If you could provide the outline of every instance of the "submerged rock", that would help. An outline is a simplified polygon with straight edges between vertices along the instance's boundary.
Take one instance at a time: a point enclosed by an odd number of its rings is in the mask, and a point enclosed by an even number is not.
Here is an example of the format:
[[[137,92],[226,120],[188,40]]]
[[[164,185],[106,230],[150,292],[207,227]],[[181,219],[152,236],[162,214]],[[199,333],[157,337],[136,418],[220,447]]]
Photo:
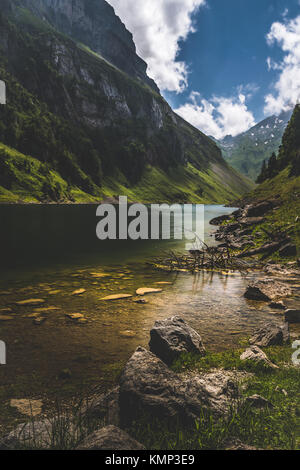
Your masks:
[[[262,301],[269,302],[281,297],[285,297],[292,294],[290,287],[284,284],[272,280],[266,279],[268,280],[261,280],[249,285],[244,295],[245,298],[251,300]]]
[[[139,288],[138,290],[137,288],[136,294],[141,296],[149,294],[157,293],[161,293],[162,291],[162,289],[152,288]]]
[[[276,345],[282,345],[289,341],[290,337],[289,333],[289,329],[288,322],[280,326],[270,323],[266,323],[264,326],[255,331],[254,335],[249,340],[250,344],[255,345],[262,347],[266,347]]]
[[[13,320],[14,318],[13,316],[5,315],[0,315],[0,322],[4,322]]]
[[[204,409],[208,409],[218,415],[226,413],[234,400],[238,395],[237,385],[221,371],[215,372],[202,377],[195,376],[189,379],[183,379],[173,372],[156,356],[143,348],[139,347],[127,363],[120,378],[120,417],[122,426],[130,425],[142,414],[149,413],[153,417],[193,424],[199,417]]]
[[[85,293],[86,291],[86,289],[82,289],[84,288],[73,291],[71,295],[75,296],[77,295],[81,295]]]
[[[144,446],[132,438],[128,433],[113,425],[110,425],[95,431],[93,433],[86,437],[84,441],[78,446],[76,450],[105,450],[120,451],[124,450],[128,451],[145,450]]]
[[[18,399],[11,399],[10,402],[10,406],[17,409],[18,412],[24,415],[31,416],[29,417],[34,417],[40,414],[41,414],[42,410],[43,402],[40,400]]]
[[[254,345],[253,345],[244,352],[239,358],[243,361],[252,361],[256,363],[260,363],[265,365],[267,367],[277,369],[278,367],[270,361],[266,355],[258,346]]]
[[[79,313],[72,313],[70,314],[66,314],[67,317],[72,320],[77,321],[84,319],[85,319],[84,315]]]
[[[43,299],[29,299],[25,300],[16,302],[16,305],[23,306],[34,306],[41,305],[45,303],[45,300]]]
[[[100,300],[107,301],[111,301],[125,299],[130,298],[133,296],[130,294],[118,294],[114,295],[110,295],[103,298]]]
[[[170,365],[184,352],[198,354],[202,356],[206,354],[200,335],[183,320],[179,316],[175,316],[165,320],[155,322],[154,327],[151,329],[150,334],[151,338],[149,344],[150,350],[167,364]]]

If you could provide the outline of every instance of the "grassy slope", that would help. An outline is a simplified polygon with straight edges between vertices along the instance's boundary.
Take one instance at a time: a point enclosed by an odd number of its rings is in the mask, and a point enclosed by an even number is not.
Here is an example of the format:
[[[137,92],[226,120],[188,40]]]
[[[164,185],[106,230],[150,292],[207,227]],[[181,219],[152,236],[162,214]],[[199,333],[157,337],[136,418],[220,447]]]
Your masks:
[[[57,172],[48,168],[45,164],[34,158],[23,154],[5,145],[0,143],[0,165],[1,173],[9,171],[11,182],[9,189],[2,186],[0,176],[0,203],[12,203],[16,202],[33,203],[46,202],[53,199],[58,186],[59,202],[66,202],[70,201],[78,203],[96,202],[106,197],[123,195],[127,195],[129,200],[149,203],[154,201],[163,202],[173,202],[171,201],[202,203],[224,203],[240,194],[233,189],[224,186],[223,181],[210,171],[202,172],[191,165],[178,167],[167,174],[161,169],[148,165],[141,180],[137,185],[130,187],[126,177],[120,173],[118,178],[106,178],[98,196],[92,196],[73,185],[69,185]],[[201,186],[202,195],[197,194]]]
[[[270,231],[277,229],[288,232],[291,237],[296,244],[298,251],[298,256],[300,253],[300,219],[296,223],[296,219],[300,213],[300,176],[296,177],[289,177],[290,167],[286,167],[282,172],[272,179],[266,181],[260,185],[251,193],[246,197],[252,200],[263,200],[277,196],[281,196],[282,205],[277,209],[266,216],[266,220],[263,224],[256,227],[253,232],[256,237],[256,242],[258,247],[267,241],[266,235],[261,233],[261,228],[263,227]],[[273,259],[279,259],[277,255],[273,255]]]
[[[44,101],[52,92],[68,88],[70,78],[61,78],[47,61],[47,49],[43,43],[50,33],[56,37],[58,42],[64,43],[73,55],[77,56],[80,49],[78,60],[97,77],[108,75],[124,96],[135,94],[128,105],[136,109],[136,101],[148,103],[154,97],[163,103],[163,99],[147,86],[132,79],[81,44],[77,45],[62,35],[47,27],[25,10],[21,10],[18,21],[38,31],[39,40],[31,38],[29,42],[24,44],[22,31],[18,37],[18,51],[21,43],[23,49],[22,66],[14,78],[7,71],[6,58],[2,63],[2,74],[8,85],[8,104],[2,111],[3,128],[1,141],[17,149],[6,151],[6,164],[9,168],[10,181],[1,184],[0,202],[43,202],[47,200],[63,202],[70,200],[74,202],[93,202],[112,195],[128,195],[129,199],[144,202],[161,201],[223,203],[239,196],[251,188],[251,183],[236,173],[220,158],[216,147],[208,138],[188,124],[181,120],[175,131],[179,137],[188,143],[188,165],[178,161],[172,155],[174,144],[174,129],[171,124],[163,129],[164,133],[153,137],[150,150],[156,152],[157,158],[169,161],[170,167],[146,164],[138,183],[132,183],[126,175],[126,168],[121,171],[119,163],[124,135],[133,140],[138,139],[144,134],[142,120],[125,123],[119,134],[114,130],[102,131],[100,144],[94,141],[90,135],[86,135],[82,126],[77,130],[76,124],[65,121],[60,113],[54,114],[50,111],[64,101],[63,93],[55,104],[49,105]],[[106,168],[105,161],[112,162],[114,170],[104,171],[101,182],[95,178],[92,170],[84,168],[88,159],[87,144],[97,158],[101,156],[102,162]],[[27,90],[20,81],[21,71],[28,69],[32,51],[37,58],[30,66],[33,90]],[[70,175],[62,166],[63,146],[67,147],[75,177]],[[95,90],[83,82],[78,82],[78,86],[84,92],[96,99]],[[48,67],[46,72],[47,82],[40,90],[38,78],[44,70],[41,65]],[[44,173],[48,171],[37,161],[43,161],[47,154],[48,166],[51,171],[46,179]],[[13,43],[15,33],[11,26],[6,25],[7,33]],[[33,164],[19,165],[18,159],[28,160]],[[70,135],[74,137],[72,147],[68,144]],[[34,139],[30,133],[30,128],[35,129]],[[35,160],[25,156],[20,154],[28,154],[34,156]]]

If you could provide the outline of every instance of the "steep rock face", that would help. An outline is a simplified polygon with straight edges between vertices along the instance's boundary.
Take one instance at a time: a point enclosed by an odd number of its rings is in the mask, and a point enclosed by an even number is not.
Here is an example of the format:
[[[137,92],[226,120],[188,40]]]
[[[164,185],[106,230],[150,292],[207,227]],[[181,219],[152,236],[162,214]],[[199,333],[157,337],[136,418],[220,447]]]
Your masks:
[[[61,200],[74,187],[97,198],[117,194],[121,185],[122,194],[129,188],[142,183],[144,177],[151,182],[151,189],[146,198],[142,187],[138,187],[133,197],[142,201],[225,202],[247,191],[247,183],[227,165],[214,142],[174,113],[167,103],[155,88],[125,72],[72,38],[68,31],[63,35],[49,24],[50,7],[63,16],[63,0],[46,0],[42,2],[38,0],[3,0],[3,8],[0,17],[0,76],[7,83],[8,105],[0,109],[0,142],[42,162],[48,167],[42,170],[48,176],[45,184],[46,194],[50,199]],[[69,11],[65,23],[66,29],[78,23],[87,34],[93,34],[99,28],[93,26],[95,19],[83,13],[83,4],[88,8],[88,2],[76,0],[67,3],[76,11],[71,25]],[[16,185],[23,190],[23,184],[15,165],[8,164],[6,156],[0,168],[3,175],[0,185],[10,191]],[[115,19],[124,37],[124,43],[134,54],[135,48],[130,35],[119,20]],[[67,183],[63,183],[64,189],[53,188],[50,169],[56,171]],[[23,164],[25,173],[32,163],[27,162]],[[119,59],[124,57],[125,52],[118,52]],[[154,187],[152,176],[153,172],[157,179]],[[107,6],[108,10],[113,14],[113,9]]]
[[[113,7],[103,0],[19,0],[19,4],[24,6],[29,9],[35,14],[52,25],[59,31],[67,35],[75,40],[84,44],[114,65],[131,76],[144,82],[158,92],[158,88],[153,80],[147,76],[147,64],[137,55],[135,46],[132,35],[126,28],[114,11]]]

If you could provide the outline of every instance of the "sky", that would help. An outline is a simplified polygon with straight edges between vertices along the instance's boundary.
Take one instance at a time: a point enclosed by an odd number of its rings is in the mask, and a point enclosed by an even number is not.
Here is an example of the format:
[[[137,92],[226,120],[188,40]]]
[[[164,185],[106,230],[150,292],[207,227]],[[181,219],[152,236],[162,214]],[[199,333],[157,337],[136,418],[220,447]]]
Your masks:
[[[163,95],[177,113],[206,134],[221,139],[227,135],[236,135],[247,130],[266,117],[286,110],[300,101],[300,0],[108,0],[127,27],[132,32],[138,53],[148,64],[148,75],[155,79]]]

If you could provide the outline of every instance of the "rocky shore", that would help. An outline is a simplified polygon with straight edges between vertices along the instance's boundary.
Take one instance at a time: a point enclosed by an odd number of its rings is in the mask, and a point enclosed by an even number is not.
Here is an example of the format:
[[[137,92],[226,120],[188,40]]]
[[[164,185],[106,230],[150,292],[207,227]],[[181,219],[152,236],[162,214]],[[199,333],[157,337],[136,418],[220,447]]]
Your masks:
[[[150,333],[149,350],[138,347],[127,363],[121,375],[118,386],[104,395],[94,396],[85,402],[77,414],[55,416],[39,421],[33,418],[28,422],[20,425],[1,440],[0,449],[24,449],[29,448],[50,449],[57,448],[59,439],[64,435],[64,442],[75,449],[86,450],[142,450],[145,446],[128,433],[143,416],[152,416],[170,425],[192,430],[194,426],[201,426],[203,414],[207,414],[218,420],[225,419],[231,412],[242,413],[244,409],[270,411],[275,407],[269,399],[259,394],[245,395],[245,381],[251,374],[237,369],[227,370],[223,368],[214,369],[199,373],[177,373],[169,366],[185,354],[190,355],[197,359],[204,358],[207,354],[200,335],[178,316],[156,322]],[[276,372],[282,367],[273,363],[262,349],[272,346],[283,347],[290,342],[289,322],[284,322],[279,326],[269,323],[258,329],[249,340],[249,346],[240,354],[239,362],[251,369],[260,368],[268,373]],[[232,442],[224,441],[223,446],[227,449],[255,449],[233,438]],[[296,368],[292,364],[284,367]]]

